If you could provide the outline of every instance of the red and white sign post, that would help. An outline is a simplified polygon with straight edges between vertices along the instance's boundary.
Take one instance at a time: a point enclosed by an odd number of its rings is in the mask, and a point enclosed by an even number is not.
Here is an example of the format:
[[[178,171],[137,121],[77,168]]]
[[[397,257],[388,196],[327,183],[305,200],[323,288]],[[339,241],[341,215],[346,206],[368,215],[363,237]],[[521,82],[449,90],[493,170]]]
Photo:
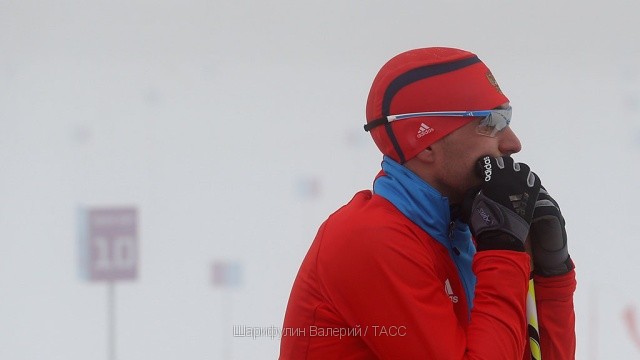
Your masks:
[[[108,286],[108,345],[108,360],[116,359],[115,332],[115,282],[125,280],[135,280],[138,272],[138,220],[136,207],[106,207],[104,208],[88,208],[81,211],[80,223],[81,231],[80,236],[81,272],[88,281],[106,282]]]

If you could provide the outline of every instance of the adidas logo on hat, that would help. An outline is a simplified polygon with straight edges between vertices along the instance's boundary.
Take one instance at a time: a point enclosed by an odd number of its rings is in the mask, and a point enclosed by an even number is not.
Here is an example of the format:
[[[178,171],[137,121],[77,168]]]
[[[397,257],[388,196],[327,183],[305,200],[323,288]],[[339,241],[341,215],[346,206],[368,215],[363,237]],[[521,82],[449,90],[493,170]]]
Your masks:
[[[417,138],[420,138],[436,130],[430,127],[423,123],[421,123],[420,127],[417,134]]]

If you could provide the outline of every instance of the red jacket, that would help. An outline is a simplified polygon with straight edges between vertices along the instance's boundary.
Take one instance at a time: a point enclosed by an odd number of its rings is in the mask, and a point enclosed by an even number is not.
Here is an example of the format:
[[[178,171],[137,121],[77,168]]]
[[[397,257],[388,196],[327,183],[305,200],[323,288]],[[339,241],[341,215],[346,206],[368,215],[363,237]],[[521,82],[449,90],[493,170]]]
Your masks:
[[[470,312],[460,271],[446,246],[436,240],[386,199],[369,191],[362,191],[323,223],[300,268],[291,293],[285,317],[279,359],[491,359],[523,359],[528,346],[525,306],[531,259],[526,253],[496,250],[476,253],[472,261],[472,270],[476,277],[473,305]],[[535,278],[542,352],[544,360],[574,359],[575,349],[573,298],[576,278],[572,272],[559,278]]]

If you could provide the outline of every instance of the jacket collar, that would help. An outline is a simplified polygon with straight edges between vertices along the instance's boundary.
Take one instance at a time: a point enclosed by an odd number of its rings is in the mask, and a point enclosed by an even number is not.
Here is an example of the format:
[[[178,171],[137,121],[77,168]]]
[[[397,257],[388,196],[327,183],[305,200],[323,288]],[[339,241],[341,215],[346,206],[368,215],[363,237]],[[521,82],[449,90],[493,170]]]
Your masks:
[[[382,173],[374,180],[373,192],[389,201],[403,214],[441,244],[448,249],[452,260],[456,265],[465,289],[469,311],[473,303],[476,278],[472,270],[472,258],[476,251],[468,225],[457,219],[457,208],[450,208],[448,197],[442,195],[430,185],[404,166],[385,156],[382,163]]]
[[[374,181],[373,192],[385,198],[389,201],[408,218],[448,248],[450,224],[452,218],[448,198],[441,195],[438,191],[407,168],[390,158],[385,156],[382,163],[383,174]]]

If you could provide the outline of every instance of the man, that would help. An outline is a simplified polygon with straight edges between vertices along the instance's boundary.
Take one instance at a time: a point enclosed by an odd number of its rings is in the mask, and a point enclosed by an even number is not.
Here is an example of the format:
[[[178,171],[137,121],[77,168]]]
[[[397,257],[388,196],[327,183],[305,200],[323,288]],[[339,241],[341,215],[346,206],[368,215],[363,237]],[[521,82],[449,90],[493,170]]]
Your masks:
[[[373,183],[373,191],[361,191],[347,204],[334,213],[322,224],[294,282],[284,321],[280,359],[521,359],[529,357],[526,311],[526,297],[532,261],[543,359],[573,359],[575,351],[573,295],[576,286],[574,267],[567,250],[565,226],[559,208],[527,165],[514,162],[510,156],[521,150],[521,143],[509,126],[512,108],[488,68],[473,53],[453,48],[426,48],[408,51],[395,57],[382,67],[372,85],[367,103],[367,129],[383,154],[382,170]]]

